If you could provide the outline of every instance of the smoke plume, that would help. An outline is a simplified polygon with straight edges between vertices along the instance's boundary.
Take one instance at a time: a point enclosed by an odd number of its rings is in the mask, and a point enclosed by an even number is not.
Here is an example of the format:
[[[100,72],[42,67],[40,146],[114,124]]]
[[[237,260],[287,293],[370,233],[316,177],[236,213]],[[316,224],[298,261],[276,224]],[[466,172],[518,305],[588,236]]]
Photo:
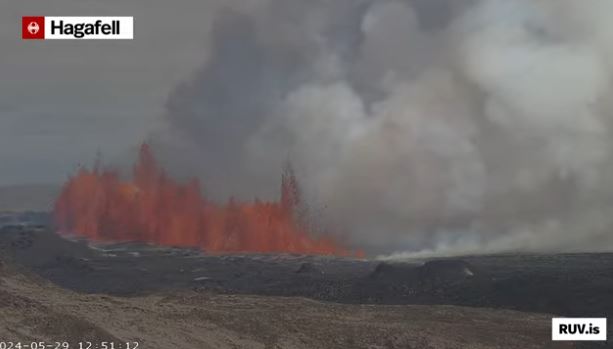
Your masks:
[[[613,2],[606,0],[380,0],[256,0],[247,2],[231,1],[214,15],[207,56],[200,70],[170,95],[164,127],[151,137],[157,152],[174,168],[201,174],[207,194],[222,198],[230,195],[267,197],[277,195],[279,171],[288,159],[292,161],[311,206],[321,208],[317,218],[372,254],[400,252],[393,256],[512,251],[556,251],[605,250],[613,247],[613,144],[613,104],[610,99],[613,64]]]

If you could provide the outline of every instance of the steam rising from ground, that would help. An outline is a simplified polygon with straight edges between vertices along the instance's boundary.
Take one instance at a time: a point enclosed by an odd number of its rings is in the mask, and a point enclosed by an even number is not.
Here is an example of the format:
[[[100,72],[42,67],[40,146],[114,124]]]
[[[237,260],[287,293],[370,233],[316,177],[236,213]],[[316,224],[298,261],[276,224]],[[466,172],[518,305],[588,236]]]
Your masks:
[[[278,174],[287,158],[292,161],[313,207],[324,207],[317,219],[348,234],[350,241],[375,253],[405,252],[394,256],[532,250],[597,250],[613,248],[613,142],[609,134],[613,123],[613,104],[610,99],[613,64],[613,2],[606,0],[414,0],[410,1],[332,0],[262,0],[228,2],[228,7],[217,14],[211,33],[212,43],[204,65],[191,80],[176,89],[168,101],[167,127],[152,137],[158,151],[174,167],[201,173],[208,193],[220,197],[231,195],[270,197],[277,190]]]

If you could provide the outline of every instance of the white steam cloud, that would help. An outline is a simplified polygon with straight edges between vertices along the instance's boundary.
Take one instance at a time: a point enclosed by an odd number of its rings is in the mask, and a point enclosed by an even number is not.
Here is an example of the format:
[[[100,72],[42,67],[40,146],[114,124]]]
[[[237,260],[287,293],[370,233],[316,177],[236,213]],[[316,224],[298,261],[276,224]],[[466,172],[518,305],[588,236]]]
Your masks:
[[[232,3],[216,16],[208,59],[195,77],[175,90],[168,103],[167,127],[153,137],[158,150],[173,167],[201,173],[208,193],[220,198],[229,195],[269,197],[276,194],[280,169],[287,159],[292,160],[311,206],[322,207],[325,224],[345,233],[349,243],[376,253],[400,252],[396,256],[517,251],[547,251],[606,250],[613,247],[613,143],[610,133],[613,122],[611,75],[613,71],[613,2],[608,0],[404,0],[375,1],[369,0],[263,0]]]

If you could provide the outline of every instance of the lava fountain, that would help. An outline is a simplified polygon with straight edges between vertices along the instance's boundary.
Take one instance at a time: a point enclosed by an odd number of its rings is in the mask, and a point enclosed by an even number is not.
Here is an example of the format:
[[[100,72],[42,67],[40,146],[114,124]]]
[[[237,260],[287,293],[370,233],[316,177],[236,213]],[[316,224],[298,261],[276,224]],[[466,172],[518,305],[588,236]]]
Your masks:
[[[194,179],[184,184],[173,181],[157,164],[148,145],[144,144],[141,148],[138,161],[133,170],[132,181],[123,181],[116,171],[102,170],[97,165],[91,170],[83,168],[65,184],[54,206],[54,220],[60,233],[82,236],[95,241],[137,241],[169,246],[188,247],[197,247],[209,253],[289,253],[345,256],[362,254],[341,247],[335,239],[313,233],[297,216],[300,198],[297,182],[291,170],[284,171],[281,183],[281,199],[275,202],[241,202],[231,199],[225,204],[219,204],[209,201],[203,196],[198,180]]]

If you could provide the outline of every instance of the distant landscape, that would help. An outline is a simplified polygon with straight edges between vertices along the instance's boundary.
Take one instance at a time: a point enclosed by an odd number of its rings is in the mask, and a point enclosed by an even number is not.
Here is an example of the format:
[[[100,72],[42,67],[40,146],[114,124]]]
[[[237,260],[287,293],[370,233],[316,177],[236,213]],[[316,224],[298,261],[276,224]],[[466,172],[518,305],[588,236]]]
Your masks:
[[[60,186],[52,184],[26,184],[20,185],[0,186],[0,211],[47,211],[52,209],[53,202],[60,190]]]

